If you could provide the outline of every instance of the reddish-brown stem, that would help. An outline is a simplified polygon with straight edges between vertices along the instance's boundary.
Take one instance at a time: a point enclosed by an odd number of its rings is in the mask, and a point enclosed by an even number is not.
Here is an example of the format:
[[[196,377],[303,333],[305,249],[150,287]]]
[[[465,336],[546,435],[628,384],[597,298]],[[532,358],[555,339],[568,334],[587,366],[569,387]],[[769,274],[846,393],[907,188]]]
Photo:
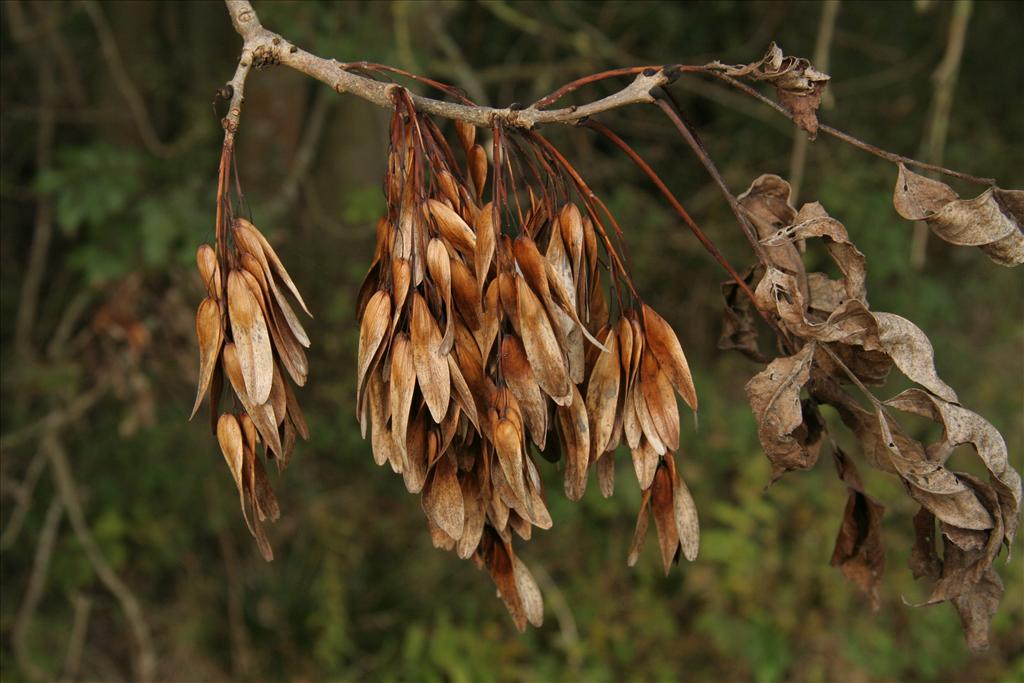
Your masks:
[[[630,145],[604,125],[590,118],[585,125],[602,134],[622,150],[648,177],[655,185],[695,236],[707,250],[729,274],[753,303],[754,295],[745,281],[695,222],[682,205],[657,174]],[[762,316],[766,318],[766,314],[758,309]]]
[[[346,70],[359,69],[367,71],[381,71],[398,75],[427,85],[458,99],[467,105],[476,106],[475,102],[466,96],[460,89],[455,86],[418,75],[396,67],[367,61],[341,63],[337,62],[339,67]]]
[[[648,69],[660,69],[662,65],[639,66],[614,69],[582,77],[564,85],[533,103],[530,108],[535,109],[541,109],[552,104],[568,94],[586,85],[611,78],[640,73]]]
[[[593,220],[600,231],[610,258],[637,301],[642,301],[633,284],[629,274],[603,227],[599,217],[593,207],[593,202],[597,202],[612,223],[617,232],[621,236],[621,230],[610,211],[589,187],[569,161],[558,151],[556,147],[542,136],[532,131],[527,134],[545,149],[572,178]]]
[[[737,199],[728,188],[713,161],[669,101],[663,98],[659,98],[656,103],[676,127],[703,165],[726,199],[751,245],[761,262],[768,263],[763,247],[751,225],[740,209]]]

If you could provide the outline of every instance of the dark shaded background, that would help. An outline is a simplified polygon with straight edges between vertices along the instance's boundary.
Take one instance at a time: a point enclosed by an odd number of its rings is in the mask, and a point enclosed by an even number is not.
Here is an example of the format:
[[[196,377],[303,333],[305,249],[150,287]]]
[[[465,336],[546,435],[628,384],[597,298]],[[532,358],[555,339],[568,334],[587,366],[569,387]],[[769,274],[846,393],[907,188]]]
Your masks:
[[[197,374],[192,315],[201,295],[192,260],[198,242],[212,241],[216,171],[221,137],[213,94],[233,73],[240,43],[220,2],[8,2],[2,6],[2,261],[2,669],[2,680],[132,680],[140,655],[124,612],[137,600],[160,680],[404,680],[1007,681],[1024,679],[1024,585],[1019,557],[998,567],[1008,587],[987,654],[969,654],[952,607],[908,608],[927,594],[906,569],[914,506],[894,479],[863,469],[869,490],[886,505],[887,568],[878,612],[828,563],[847,494],[825,456],[812,472],[789,474],[772,487],[742,386],[758,370],[749,360],[717,351],[722,273],[628,162],[585,129],[547,131],[615,210],[623,225],[644,296],[673,323],[689,354],[702,404],[699,432],[687,426],[682,466],[703,519],[701,557],[664,578],[651,541],[633,571],[624,562],[639,500],[628,458],[620,458],[618,491],[604,501],[593,484],[581,504],[568,505],[553,467],[547,473],[554,528],[519,546],[546,593],[545,627],[518,636],[485,573],[431,547],[418,502],[388,470],[376,468],[353,420],[356,290],[372,254],[374,222],[380,211],[388,113],[281,68],[250,75],[238,146],[238,167],[253,217],[277,246],[315,314],[310,382],[300,395],[314,435],[275,484],[285,515],[270,531],[278,559],[263,563],[240,518],[234,486],[203,420],[186,423]],[[790,54],[812,55],[822,7],[812,3],[256,3],[263,24],[319,55],[388,63],[465,86],[472,96],[494,103],[526,102],[581,74],[634,63],[753,61],[773,38]],[[988,417],[1006,436],[1014,466],[1021,470],[1023,343],[1021,274],[995,266],[980,252],[930,240],[921,269],[908,266],[913,228],[891,210],[893,166],[824,137],[810,145],[800,200],[821,200],[866,254],[871,307],[912,318],[934,341],[938,368],[966,406]],[[822,118],[880,146],[909,155],[921,153],[933,92],[930,76],[945,51],[953,8],[944,3],[843,3],[830,50],[834,101]],[[944,153],[947,166],[1024,186],[1024,69],[1020,57],[1020,6],[978,2],[973,7]],[[763,172],[789,174],[794,136],[791,124],[761,105],[694,77],[672,88],[735,192]],[[631,108],[601,118],[648,157],[733,263],[744,267],[752,259],[726,206],[676,134],[653,109]],[[80,508],[58,504],[57,485],[76,492]],[[904,387],[896,379],[879,393],[889,397]],[[967,453],[954,456],[957,467],[972,467]],[[914,436],[936,437],[922,422]]]

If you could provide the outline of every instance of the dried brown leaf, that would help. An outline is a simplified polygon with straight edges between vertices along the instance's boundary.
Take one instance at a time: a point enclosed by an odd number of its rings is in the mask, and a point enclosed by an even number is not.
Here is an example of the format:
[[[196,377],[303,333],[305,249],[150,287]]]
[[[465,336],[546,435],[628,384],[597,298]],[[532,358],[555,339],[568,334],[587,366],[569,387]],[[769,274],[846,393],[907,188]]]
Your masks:
[[[833,453],[839,477],[848,486],[849,494],[830,564],[840,569],[844,575],[869,597],[872,607],[877,610],[880,605],[877,588],[885,568],[885,552],[881,534],[881,520],[886,508],[875,499],[865,493],[861,480],[854,464],[838,447]]]
[[[974,199],[963,200],[948,185],[913,172],[900,163],[893,199],[894,206],[899,215],[909,220],[924,220],[936,235],[947,242],[962,246],[978,246],[996,263],[1006,266],[1016,266],[1024,262],[1024,191],[990,188]]]
[[[800,393],[810,378],[815,346],[812,342],[792,356],[776,359],[747,383],[745,389],[757,422],[759,439],[773,467],[772,481],[776,480],[785,471],[795,469],[808,469],[816,463],[820,441],[812,430],[804,429],[806,414],[800,400]]]

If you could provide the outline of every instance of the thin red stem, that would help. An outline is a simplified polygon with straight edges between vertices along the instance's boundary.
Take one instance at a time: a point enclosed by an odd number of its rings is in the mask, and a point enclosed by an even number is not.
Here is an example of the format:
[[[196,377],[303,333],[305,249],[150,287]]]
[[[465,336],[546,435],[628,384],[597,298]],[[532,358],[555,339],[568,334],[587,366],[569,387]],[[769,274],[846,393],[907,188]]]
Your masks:
[[[654,170],[650,166],[632,147],[604,125],[591,119],[584,124],[602,134],[622,150],[650,179],[705,248],[729,274],[753,303],[754,294],[747,284],[696,223]],[[761,311],[762,316],[766,315]]]

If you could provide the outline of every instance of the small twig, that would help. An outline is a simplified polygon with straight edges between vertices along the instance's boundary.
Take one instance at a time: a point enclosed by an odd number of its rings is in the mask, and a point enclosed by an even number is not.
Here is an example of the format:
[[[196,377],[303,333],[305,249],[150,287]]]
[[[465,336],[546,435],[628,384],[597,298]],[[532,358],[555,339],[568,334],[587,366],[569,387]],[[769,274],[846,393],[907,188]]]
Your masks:
[[[15,347],[20,357],[26,360],[35,355],[32,340],[39,295],[46,269],[46,262],[53,231],[52,219],[53,209],[52,199],[47,196],[38,196],[32,240],[20,295],[14,335]],[[39,51],[38,64],[39,104],[40,112],[37,131],[35,167],[39,173],[51,166],[55,129],[54,107],[56,99],[56,88],[51,55],[46,48],[41,47]]]
[[[0,437],[0,452],[16,447],[45,432],[59,430],[66,425],[77,421],[105,394],[109,386],[108,381],[100,381],[88,391],[74,398],[65,406],[49,413],[39,420]]]
[[[164,143],[159,137],[153,127],[151,118],[143,97],[129,75],[113,32],[100,5],[94,0],[81,0],[81,5],[89,16],[97,36],[102,54],[115,83],[122,96],[125,100],[144,144],[151,153],[162,158],[172,157],[190,144],[196,135],[201,132],[201,120],[197,120],[197,125],[171,144]]]
[[[15,490],[16,505],[14,509],[9,513],[7,524],[0,535],[0,552],[5,551],[15,542],[23,526],[26,516],[32,505],[35,489],[39,479],[46,466],[47,460],[41,452],[37,452],[29,464],[22,482]]]
[[[260,66],[279,63],[326,83],[338,93],[349,93],[389,110],[395,105],[391,93],[396,86],[360,76],[344,69],[337,62],[319,57],[303,50],[263,27],[248,0],[225,0],[234,26],[244,42],[241,59],[232,83],[234,94],[226,125],[232,135],[237,126],[241,103],[241,88],[255,58]],[[464,121],[483,127],[490,127],[496,119],[510,127],[528,129],[547,123],[573,124],[588,116],[631,104],[652,102],[651,89],[668,83],[668,77],[661,69],[650,75],[640,74],[631,84],[614,94],[582,106],[551,110],[485,107],[447,102],[409,94],[416,110],[429,115]]]
[[[63,667],[62,680],[67,681],[72,681],[77,678],[88,632],[88,627],[91,613],[92,599],[87,595],[78,592],[72,599],[74,613],[71,632],[69,639]]]
[[[447,30],[440,13],[431,8],[425,12],[426,20],[430,31],[447,58],[451,61],[454,73],[460,83],[463,84],[470,97],[477,102],[485,102],[487,98],[486,93],[475,72],[470,66],[458,44]]]
[[[27,649],[26,638],[44,589],[63,511],[62,501],[55,496],[50,503],[40,532],[29,580],[12,629],[12,645],[18,665],[27,677],[33,680],[46,680],[47,674],[37,666]]]
[[[581,645],[578,627],[569,603],[564,594],[542,565],[535,565],[530,568],[544,594],[550,598],[549,603],[557,621],[568,661],[569,670],[573,677],[578,677],[582,658]]]
[[[740,208],[738,201],[735,196],[729,189],[714,163],[695,136],[676,111],[672,103],[666,99],[658,98],[657,104],[676,127],[698,158],[720,190],[730,206],[751,246],[760,261],[764,263],[770,262],[758,237],[756,232]]]
[[[298,196],[299,189],[309,173],[320,149],[326,122],[332,104],[326,92],[321,88],[315,96],[308,118],[303,128],[304,132],[290,169],[274,202],[268,207],[266,219],[271,222],[280,216],[288,212]]]
[[[156,659],[151,637],[139,600],[108,563],[94,537],[85,518],[77,488],[67,457],[56,433],[51,431],[41,439],[41,446],[49,457],[55,486],[60,500],[66,509],[73,531],[98,577],[119,603],[127,621],[136,647],[134,662],[134,678],[138,681],[146,682],[154,680]]]
[[[767,316],[764,312],[757,308],[754,295],[745,281],[735,270],[714,244],[699,227],[682,205],[657,174],[639,155],[636,151],[623,140],[604,125],[592,119],[587,121],[585,125],[602,134],[622,150],[651,180],[680,217],[705,248],[720,264],[748,297],[762,316]]]
[[[942,163],[947,138],[955,88],[962,58],[971,10],[971,0],[957,0],[953,6],[953,13],[949,23],[948,36],[945,55],[933,75],[933,97],[930,109],[926,136],[920,152],[921,156],[934,163]],[[922,268],[925,264],[927,244],[930,230],[926,222],[918,220],[915,224],[911,246],[910,263],[916,269]]]
[[[814,68],[825,73],[829,73],[830,52],[836,21],[840,7],[840,0],[825,0],[822,5],[813,59]],[[794,132],[794,140],[791,155],[790,168],[788,180],[791,187],[791,203],[797,205],[805,171],[809,141],[806,131],[796,128]],[[834,99],[831,91],[827,87],[822,95],[821,106],[826,109],[831,108]]]

